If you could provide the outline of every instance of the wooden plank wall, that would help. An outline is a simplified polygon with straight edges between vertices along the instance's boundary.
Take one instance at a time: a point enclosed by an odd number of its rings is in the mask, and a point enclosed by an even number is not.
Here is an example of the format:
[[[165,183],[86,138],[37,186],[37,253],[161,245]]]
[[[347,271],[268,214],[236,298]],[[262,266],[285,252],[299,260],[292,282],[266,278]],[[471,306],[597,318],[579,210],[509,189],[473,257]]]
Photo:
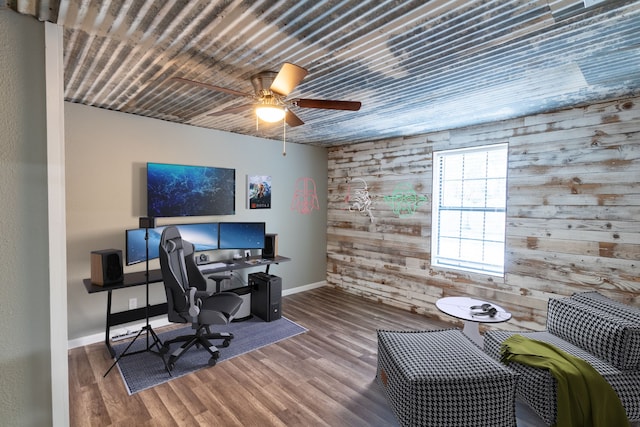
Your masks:
[[[327,283],[355,294],[443,320],[452,320],[435,309],[435,300],[445,296],[464,295],[484,298],[502,305],[514,314],[513,320],[498,326],[505,329],[544,329],[547,302],[550,297],[570,295],[575,292],[596,290],[610,297],[638,306],[640,300],[640,98],[633,98],[477,126],[411,137],[334,147],[329,150],[328,189]],[[505,268],[505,278],[431,268],[430,261],[432,170],[432,151],[505,142],[509,143],[509,157]],[[365,181],[371,202],[371,216],[353,209]],[[401,199],[406,210],[398,209]]]

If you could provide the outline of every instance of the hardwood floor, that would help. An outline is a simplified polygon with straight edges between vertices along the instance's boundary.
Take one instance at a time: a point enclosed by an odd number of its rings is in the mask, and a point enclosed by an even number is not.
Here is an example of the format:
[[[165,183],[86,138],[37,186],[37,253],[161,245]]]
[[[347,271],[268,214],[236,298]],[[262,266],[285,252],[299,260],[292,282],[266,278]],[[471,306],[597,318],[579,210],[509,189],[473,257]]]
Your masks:
[[[398,426],[382,391],[375,381],[377,358],[376,329],[403,330],[448,328],[452,325],[401,310],[367,301],[333,288],[323,287],[283,298],[283,312],[286,317],[307,328],[308,332],[207,368],[133,395],[129,396],[117,371],[102,377],[112,362],[103,343],[69,350],[70,417],[72,426],[358,426]],[[542,425],[525,413],[518,426],[533,426]]]

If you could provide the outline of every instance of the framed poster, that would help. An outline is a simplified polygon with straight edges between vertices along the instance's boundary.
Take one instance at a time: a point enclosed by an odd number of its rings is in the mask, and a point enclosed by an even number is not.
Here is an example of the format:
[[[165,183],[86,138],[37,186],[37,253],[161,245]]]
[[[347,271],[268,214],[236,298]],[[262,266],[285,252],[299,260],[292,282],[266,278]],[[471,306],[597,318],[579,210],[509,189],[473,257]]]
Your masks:
[[[247,196],[249,209],[271,209],[271,193],[272,189],[271,182],[271,176],[255,175],[247,175]]]

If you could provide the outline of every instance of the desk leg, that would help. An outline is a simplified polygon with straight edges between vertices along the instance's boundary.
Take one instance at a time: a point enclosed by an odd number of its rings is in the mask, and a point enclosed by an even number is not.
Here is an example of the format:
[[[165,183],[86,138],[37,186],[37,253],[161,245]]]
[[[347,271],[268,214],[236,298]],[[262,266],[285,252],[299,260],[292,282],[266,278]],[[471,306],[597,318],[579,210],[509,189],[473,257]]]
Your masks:
[[[269,274],[271,264],[280,264],[276,262],[275,263],[271,263],[266,265],[266,268],[265,273],[268,274]]]
[[[464,321],[463,333],[470,339],[482,348],[483,348],[484,342],[483,338],[479,332],[479,323],[471,321]]]
[[[110,326],[111,316],[112,294],[112,290],[108,290],[108,298],[106,318],[105,344],[112,358],[116,357],[115,356],[115,352],[110,343]]]

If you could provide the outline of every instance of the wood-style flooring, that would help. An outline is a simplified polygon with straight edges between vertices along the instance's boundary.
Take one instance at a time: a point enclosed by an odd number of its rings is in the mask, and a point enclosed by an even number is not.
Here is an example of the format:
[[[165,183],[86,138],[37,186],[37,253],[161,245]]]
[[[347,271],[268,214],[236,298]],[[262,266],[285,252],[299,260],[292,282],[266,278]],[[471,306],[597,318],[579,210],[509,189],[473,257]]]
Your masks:
[[[112,362],[103,342],[69,350],[70,417],[72,426],[295,426],[394,426],[398,425],[381,389],[375,381],[377,358],[376,329],[401,330],[425,330],[447,328],[455,326],[385,305],[377,304],[329,287],[324,287],[283,297],[283,315],[307,328],[308,332],[218,364],[133,395],[129,396],[117,370],[102,378]],[[543,425],[520,407],[518,425],[527,427]]]

